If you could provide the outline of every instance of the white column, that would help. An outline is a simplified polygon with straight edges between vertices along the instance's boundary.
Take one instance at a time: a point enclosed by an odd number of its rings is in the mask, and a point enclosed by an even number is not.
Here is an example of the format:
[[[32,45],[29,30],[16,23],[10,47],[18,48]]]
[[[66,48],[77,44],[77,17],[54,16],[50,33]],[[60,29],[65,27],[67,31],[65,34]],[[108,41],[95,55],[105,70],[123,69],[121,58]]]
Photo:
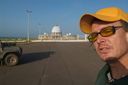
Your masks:
[[[77,40],[79,40],[79,33],[77,36]]]
[[[87,34],[85,34],[85,41],[87,41]]]
[[[87,36],[87,34],[85,34],[85,41],[88,41]]]

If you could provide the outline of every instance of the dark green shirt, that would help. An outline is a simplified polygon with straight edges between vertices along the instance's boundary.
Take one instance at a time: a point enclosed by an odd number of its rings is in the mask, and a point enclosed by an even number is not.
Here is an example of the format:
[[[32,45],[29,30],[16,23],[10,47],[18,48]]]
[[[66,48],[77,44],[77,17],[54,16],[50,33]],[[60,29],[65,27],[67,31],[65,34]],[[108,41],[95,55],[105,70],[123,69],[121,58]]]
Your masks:
[[[110,68],[108,64],[106,64],[99,72],[99,73],[96,80],[95,85],[128,85],[128,76],[126,76],[114,81],[115,82],[108,83],[107,80],[108,82],[107,78],[107,74]]]

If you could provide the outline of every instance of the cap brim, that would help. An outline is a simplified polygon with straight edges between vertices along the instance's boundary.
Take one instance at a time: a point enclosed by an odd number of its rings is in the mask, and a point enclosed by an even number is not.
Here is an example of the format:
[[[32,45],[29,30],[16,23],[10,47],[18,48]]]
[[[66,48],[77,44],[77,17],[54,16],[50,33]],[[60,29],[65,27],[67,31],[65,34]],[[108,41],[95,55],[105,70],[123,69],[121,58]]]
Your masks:
[[[94,18],[98,18],[100,20],[110,22],[116,21],[121,19],[118,18],[116,17],[107,16],[95,14],[86,14],[82,15],[82,17],[80,19],[79,24],[81,31],[87,34],[91,34],[91,25]]]

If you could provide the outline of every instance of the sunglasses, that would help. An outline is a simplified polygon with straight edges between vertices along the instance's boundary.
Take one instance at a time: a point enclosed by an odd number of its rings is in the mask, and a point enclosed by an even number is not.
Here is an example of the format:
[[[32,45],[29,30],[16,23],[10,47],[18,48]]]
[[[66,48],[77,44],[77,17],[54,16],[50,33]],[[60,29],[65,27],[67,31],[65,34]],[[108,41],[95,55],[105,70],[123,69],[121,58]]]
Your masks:
[[[91,34],[87,37],[90,42],[93,42],[97,40],[98,34],[99,34],[103,37],[107,37],[115,33],[116,29],[114,28],[124,27],[122,26],[113,27],[115,26],[108,26],[110,27],[106,27],[102,29],[99,33],[94,33]]]

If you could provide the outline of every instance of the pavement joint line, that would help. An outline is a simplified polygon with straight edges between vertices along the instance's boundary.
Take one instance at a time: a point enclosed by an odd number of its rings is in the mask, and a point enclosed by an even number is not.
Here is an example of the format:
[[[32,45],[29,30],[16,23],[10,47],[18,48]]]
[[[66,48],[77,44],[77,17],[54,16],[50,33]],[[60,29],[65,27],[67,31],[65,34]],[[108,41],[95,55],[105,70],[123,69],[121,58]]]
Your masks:
[[[41,77],[39,81],[38,85],[41,85],[41,80],[45,73],[46,68],[48,59],[50,55],[50,51],[51,47],[50,45],[48,56],[47,55],[46,59],[43,72],[42,73]]]
[[[72,85],[75,85],[72,77],[70,73],[67,65],[63,58],[64,57],[61,57],[65,65],[67,70],[72,82]],[[60,53],[60,55],[61,55],[61,54]]]

